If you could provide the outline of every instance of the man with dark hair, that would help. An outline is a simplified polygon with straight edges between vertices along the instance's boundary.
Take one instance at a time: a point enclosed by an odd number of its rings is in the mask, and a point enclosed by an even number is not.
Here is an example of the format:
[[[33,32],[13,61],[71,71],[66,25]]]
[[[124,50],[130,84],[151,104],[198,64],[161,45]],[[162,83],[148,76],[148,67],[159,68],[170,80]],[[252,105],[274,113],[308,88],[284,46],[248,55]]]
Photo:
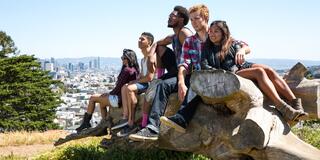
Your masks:
[[[187,37],[191,36],[193,34],[190,29],[189,29],[184,26],[188,24],[189,18],[188,10],[181,6],[175,6],[172,12],[170,13],[168,21],[168,27],[173,29],[174,33],[173,35],[170,35],[163,39],[157,42],[157,53],[160,58],[161,65],[166,67],[168,71],[168,68],[165,66],[169,66],[169,70],[175,70],[174,74],[170,74],[157,84],[156,88],[156,92],[153,100],[151,108],[150,117],[144,116],[143,117],[142,123],[145,123],[146,127],[139,131],[138,133],[129,135],[129,138],[136,141],[147,140],[157,140],[159,131],[160,122],[159,118],[164,114],[168,100],[170,94],[178,91],[177,82],[177,65],[182,51],[182,45]],[[143,115],[148,115],[149,107],[143,111]],[[165,46],[169,44],[172,44],[173,51],[169,48]],[[173,66],[169,64],[175,63],[176,64]],[[149,123],[147,123],[149,119]]]
[[[153,45],[154,38],[152,34],[147,32],[143,32],[139,38],[138,43],[140,49],[143,55],[140,66],[140,74],[138,79],[130,82],[124,85],[121,89],[122,102],[123,112],[123,118],[118,124],[111,128],[112,130],[124,127],[121,131],[117,133],[117,136],[122,137],[127,136],[127,135],[136,131],[136,127],[134,123],[135,121],[135,112],[137,101],[137,94],[145,92],[149,85],[149,82],[153,80],[155,72],[156,65],[154,55],[156,45]]]
[[[143,32],[141,35],[145,36],[148,40],[150,43],[150,45],[152,45],[154,41],[154,37],[151,33],[147,32]]]

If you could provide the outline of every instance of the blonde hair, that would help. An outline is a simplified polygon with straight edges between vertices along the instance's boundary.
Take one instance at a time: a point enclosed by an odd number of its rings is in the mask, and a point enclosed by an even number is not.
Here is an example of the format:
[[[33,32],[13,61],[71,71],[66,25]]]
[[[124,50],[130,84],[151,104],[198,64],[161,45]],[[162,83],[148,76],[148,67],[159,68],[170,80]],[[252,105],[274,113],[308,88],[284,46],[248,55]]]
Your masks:
[[[209,19],[209,10],[207,6],[203,4],[197,4],[199,5],[195,5],[189,8],[189,14],[190,14],[194,12],[200,11],[200,15],[206,20],[207,23]]]

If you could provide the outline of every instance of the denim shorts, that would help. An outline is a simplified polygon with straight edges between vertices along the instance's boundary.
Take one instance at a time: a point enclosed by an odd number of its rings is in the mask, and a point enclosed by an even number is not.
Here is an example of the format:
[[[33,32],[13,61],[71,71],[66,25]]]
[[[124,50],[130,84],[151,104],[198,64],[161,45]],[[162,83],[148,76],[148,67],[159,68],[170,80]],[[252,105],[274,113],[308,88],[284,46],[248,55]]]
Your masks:
[[[117,95],[109,95],[108,99],[109,97],[109,100],[111,107],[118,108],[119,106],[119,99]]]
[[[142,93],[142,92],[146,91],[147,87],[148,89],[149,83],[136,83],[138,93]]]

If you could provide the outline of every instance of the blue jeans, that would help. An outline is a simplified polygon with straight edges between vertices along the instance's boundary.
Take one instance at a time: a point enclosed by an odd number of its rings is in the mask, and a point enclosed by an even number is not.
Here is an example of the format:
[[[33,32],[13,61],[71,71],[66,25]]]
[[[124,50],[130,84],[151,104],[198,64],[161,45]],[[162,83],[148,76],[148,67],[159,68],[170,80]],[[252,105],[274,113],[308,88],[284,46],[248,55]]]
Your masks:
[[[156,92],[151,108],[150,114],[149,117],[149,122],[147,126],[150,129],[157,133],[159,133],[160,121],[160,117],[164,115],[168,101],[170,94],[178,91],[177,81],[177,77],[173,77],[162,81],[162,82],[157,85]],[[194,102],[192,104],[198,103],[199,99],[201,100],[201,98],[194,93],[190,87],[190,75],[187,75],[185,79],[185,83],[188,88],[188,90],[185,98],[178,112],[185,120],[185,121],[190,120],[195,112],[196,107],[187,105],[190,101]],[[193,101],[191,100],[196,99]]]
[[[149,85],[148,83],[141,83],[137,82],[136,84],[137,88],[137,92],[140,93],[141,93],[145,92]]]

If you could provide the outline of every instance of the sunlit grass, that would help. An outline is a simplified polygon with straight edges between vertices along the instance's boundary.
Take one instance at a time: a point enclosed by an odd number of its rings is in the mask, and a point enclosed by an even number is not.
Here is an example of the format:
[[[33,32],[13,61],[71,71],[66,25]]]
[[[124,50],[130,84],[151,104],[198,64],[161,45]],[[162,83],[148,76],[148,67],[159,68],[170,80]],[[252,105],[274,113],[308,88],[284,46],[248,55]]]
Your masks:
[[[27,131],[14,132],[0,133],[0,147],[9,146],[29,145],[36,144],[51,144],[60,137],[63,137],[67,135],[68,134],[66,131],[60,130],[50,130],[52,131],[40,132],[25,132]]]
[[[292,128],[293,133],[295,133],[299,138],[317,148],[320,149],[320,120],[312,120],[314,121],[309,121],[305,122],[304,126],[301,128],[295,128],[297,127]]]
[[[81,160],[92,159],[99,160],[105,159],[128,160],[146,159],[161,160],[171,159],[176,160],[184,159],[189,160],[210,160],[207,157],[190,153],[183,152],[179,152],[157,149],[145,149],[135,150],[112,147],[109,149],[104,149],[99,147],[99,144],[103,137],[91,137],[82,139],[71,141],[64,144],[60,146],[56,147],[52,150],[32,157],[19,157],[18,155],[14,155],[0,156],[0,160],[15,160],[30,159],[30,158],[38,160],[61,160],[65,159],[72,160]],[[18,145],[39,144],[51,144],[60,137],[64,137],[67,133],[63,131],[49,131],[44,133],[36,132],[20,132],[8,133],[0,134],[0,146]],[[303,140],[308,143],[320,149],[320,128],[317,122],[313,122],[311,123],[307,122],[302,128],[293,127],[291,130]]]
[[[138,150],[126,149],[115,147],[108,149],[103,149],[98,146],[103,137],[91,137],[66,143],[58,147],[54,150],[50,152],[45,153],[33,158],[39,160],[58,160],[62,159],[75,160],[85,160],[90,159],[101,160],[105,159],[126,160],[137,160],[141,159],[166,160],[168,159],[173,160],[179,160],[183,159],[188,160],[208,160],[210,159],[200,155],[196,155],[191,153],[179,152],[166,150],[156,149],[142,149]]]
[[[27,157],[23,157],[15,155],[13,153],[10,155],[4,156],[0,155],[0,160],[27,160],[28,158]]]

